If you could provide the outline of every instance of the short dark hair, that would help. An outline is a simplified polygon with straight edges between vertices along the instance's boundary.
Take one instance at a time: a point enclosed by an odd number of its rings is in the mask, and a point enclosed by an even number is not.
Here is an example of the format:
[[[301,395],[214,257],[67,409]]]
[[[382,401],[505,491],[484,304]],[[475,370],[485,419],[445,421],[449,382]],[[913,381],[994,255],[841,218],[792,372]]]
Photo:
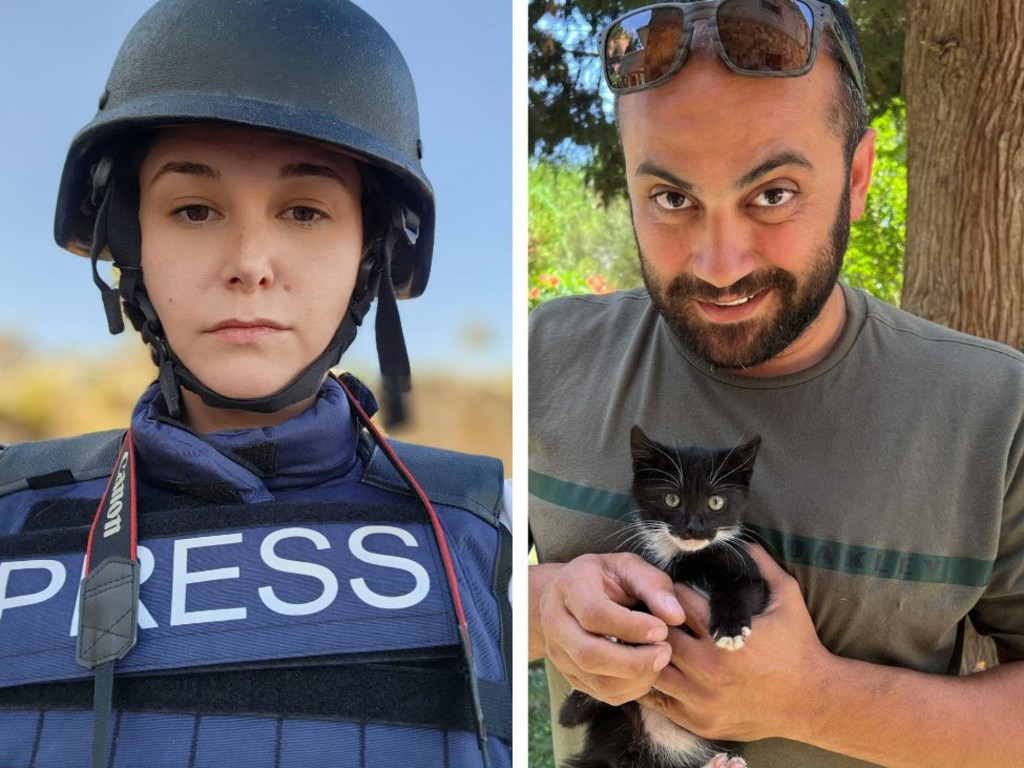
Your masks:
[[[830,111],[831,122],[837,126],[837,133],[844,143],[844,151],[847,168],[851,166],[854,153],[870,124],[866,96],[858,86],[853,72],[848,71],[841,58],[835,54],[835,43],[830,36],[826,35],[827,49],[829,53],[838,64],[838,78],[836,98]],[[845,5],[837,0],[820,0],[830,8],[836,20],[841,35],[846,39],[853,54],[860,81],[865,83],[865,66],[852,20]]]

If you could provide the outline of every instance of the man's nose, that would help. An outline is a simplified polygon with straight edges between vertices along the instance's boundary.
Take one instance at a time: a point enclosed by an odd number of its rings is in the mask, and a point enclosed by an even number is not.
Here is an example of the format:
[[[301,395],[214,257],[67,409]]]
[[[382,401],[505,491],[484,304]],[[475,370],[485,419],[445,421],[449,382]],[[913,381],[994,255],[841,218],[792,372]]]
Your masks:
[[[717,288],[727,288],[752,272],[756,267],[747,226],[736,218],[726,215],[713,215],[707,217],[693,258],[692,271],[694,276]]]

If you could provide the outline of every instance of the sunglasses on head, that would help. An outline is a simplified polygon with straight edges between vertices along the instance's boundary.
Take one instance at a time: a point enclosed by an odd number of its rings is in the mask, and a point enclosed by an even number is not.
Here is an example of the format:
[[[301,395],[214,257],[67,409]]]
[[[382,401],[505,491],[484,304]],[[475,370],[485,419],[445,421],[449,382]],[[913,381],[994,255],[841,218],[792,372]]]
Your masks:
[[[731,70],[743,75],[763,77],[796,77],[807,73],[813,65],[820,47],[823,29],[831,34],[838,59],[851,74],[860,93],[864,92],[862,78],[850,43],[843,33],[831,8],[818,0],[699,0],[691,3],[670,2],[654,4],[630,11],[617,18],[604,31],[601,38],[601,54],[605,78],[612,92],[618,95],[655,87],[665,82],[684,65],[690,46],[696,21],[707,20],[707,31],[718,55]]]

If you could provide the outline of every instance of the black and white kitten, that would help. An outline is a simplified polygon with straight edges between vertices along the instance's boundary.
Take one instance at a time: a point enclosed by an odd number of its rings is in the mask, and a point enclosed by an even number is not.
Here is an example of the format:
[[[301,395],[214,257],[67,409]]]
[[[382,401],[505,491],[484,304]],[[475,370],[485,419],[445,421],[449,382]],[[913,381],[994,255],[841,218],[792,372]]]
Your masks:
[[[708,593],[710,605],[710,631],[718,647],[732,651],[740,649],[751,632],[752,617],[764,611],[770,595],[767,586],[745,548],[741,522],[760,437],[732,449],[664,445],[648,438],[639,426],[633,426],[630,437],[634,475],[632,493],[637,506],[633,539],[642,545],[643,557],[677,581],[690,584]],[[566,762],[564,768],[699,768],[710,764],[740,768],[747,763],[729,752],[728,746],[711,742],[686,731],[657,713],[632,701],[616,708],[575,690],[561,707],[559,721],[565,727],[587,726],[585,748]]]

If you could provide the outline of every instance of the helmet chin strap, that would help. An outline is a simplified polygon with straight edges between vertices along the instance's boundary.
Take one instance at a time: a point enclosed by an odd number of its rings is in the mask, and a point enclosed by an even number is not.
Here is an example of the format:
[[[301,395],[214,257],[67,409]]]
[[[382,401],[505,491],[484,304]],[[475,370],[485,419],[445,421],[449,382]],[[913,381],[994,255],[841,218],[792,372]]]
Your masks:
[[[159,372],[158,380],[170,417],[182,419],[181,387],[193,392],[209,407],[263,413],[276,412],[317,395],[326,375],[350,345],[375,298],[379,296],[375,330],[389,426],[401,423],[405,417],[402,394],[410,389],[410,368],[391,275],[391,258],[399,236],[414,245],[418,232],[419,219],[408,209],[397,209],[383,241],[374,245],[362,260],[349,306],[337,330],[323,352],[282,389],[272,394],[255,398],[232,398],[214,391],[191,372],[170,347],[157,314],[143,283],[141,267],[141,240],[135,190],[118,190],[125,178],[106,180],[95,225],[91,254],[94,281],[100,289],[111,334],[120,333],[124,328],[118,293],[123,303],[124,312],[150,348]],[[97,273],[97,260],[107,244],[121,273],[118,289],[111,287]],[[101,163],[94,172],[94,177],[103,171]]]
[[[183,414],[179,387],[197,393],[205,405],[215,408],[265,413],[276,412],[317,395],[328,370],[337,364],[343,352],[352,342],[373,298],[372,293],[368,290],[361,301],[352,303],[332,339],[323,352],[288,384],[273,394],[255,398],[236,398],[223,395],[210,388],[191,372],[174,352],[164,336],[160,322],[144,288],[141,284],[134,292],[133,303],[125,296],[126,311],[134,303],[145,319],[138,327],[144,341],[150,345],[159,373],[159,384],[171,418],[180,419]],[[372,255],[364,262],[372,260]]]

